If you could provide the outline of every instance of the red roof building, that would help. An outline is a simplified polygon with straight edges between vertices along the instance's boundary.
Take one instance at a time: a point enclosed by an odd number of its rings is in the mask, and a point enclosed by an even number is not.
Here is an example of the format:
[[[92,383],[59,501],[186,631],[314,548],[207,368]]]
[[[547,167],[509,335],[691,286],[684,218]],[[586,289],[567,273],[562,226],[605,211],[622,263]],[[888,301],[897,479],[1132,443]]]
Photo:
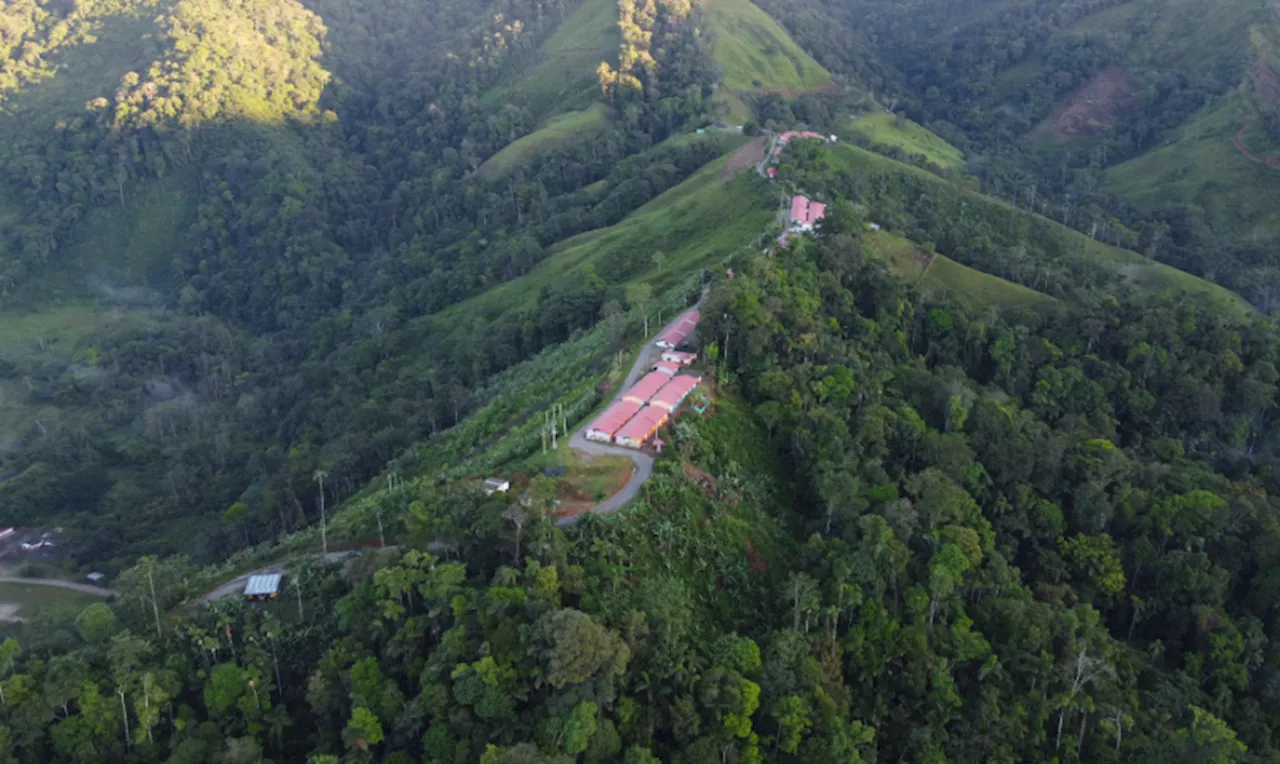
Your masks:
[[[675,410],[701,381],[701,376],[681,375],[674,378],[651,399],[651,408],[656,407],[664,408],[669,411]]]
[[[655,344],[665,349],[674,349],[684,342],[687,337],[692,334],[700,319],[700,311],[692,310],[680,317],[665,331],[658,338]]]
[[[673,377],[681,368],[680,364],[664,360],[654,364],[653,370]]]
[[[605,442],[611,442],[615,433],[623,427],[643,406],[643,401],[639,403],[624,399],[615,402],[611,405],[587,427],[584,434],[587,439]]]
[[[814,202],[803,196],[794,196],[791,202],[789,220],[792,230],[805,231],[812,230],[816,223],[824,218],[826,205],[818,202]]]
[[[615,442],[620,445],[635,448],[641,448],[644,444],[667,420],[669,413],[668,409],[658,406],[646,406],[621,429],[615,436]]]
[[[643,377],[639,381],[623,394],[623,400],[639,404],[647,403],[649,399],[671,380],[670,376],[659,371],[651,371]]]

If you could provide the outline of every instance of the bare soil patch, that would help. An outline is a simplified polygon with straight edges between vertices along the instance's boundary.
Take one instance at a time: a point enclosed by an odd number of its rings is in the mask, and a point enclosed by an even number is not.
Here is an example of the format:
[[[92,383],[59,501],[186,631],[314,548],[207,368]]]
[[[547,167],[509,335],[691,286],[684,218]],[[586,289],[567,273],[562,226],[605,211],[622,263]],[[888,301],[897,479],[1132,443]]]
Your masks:
[[[1030,137],[1037,138],[1048,137],[1063,141],[1074,138],[1096,136],[1108,130],[1122,112],[1132,104],[1136,91],[1137,82],[1132,75],[1119,66],[1113,66],[1099,73],[1091,80],[1069,95],[1059,110],[1030,131]]]
[[[727,161],[722,174],[721,183],[727,182],[748,169],[755,167],[764,159],[767,145],[765,136],[761,136],[746,144],[733,153]]]

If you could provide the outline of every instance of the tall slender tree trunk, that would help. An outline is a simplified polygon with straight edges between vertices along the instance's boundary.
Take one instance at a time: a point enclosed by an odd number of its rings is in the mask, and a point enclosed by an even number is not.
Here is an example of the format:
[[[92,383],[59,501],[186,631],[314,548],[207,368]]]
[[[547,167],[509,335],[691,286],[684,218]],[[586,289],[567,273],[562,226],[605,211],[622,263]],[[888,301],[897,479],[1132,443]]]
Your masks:
[[[131,747],[131,738],[129,724],[129,718],[123,687],[117,689],[117,693],[120,699],[122,714],[123,726],[127,749]]]
[[[148,565],[148,580],[150,596],[157,633],[158,638],[162,638],[162,629],[156,593],[154,583],[154,565]]]

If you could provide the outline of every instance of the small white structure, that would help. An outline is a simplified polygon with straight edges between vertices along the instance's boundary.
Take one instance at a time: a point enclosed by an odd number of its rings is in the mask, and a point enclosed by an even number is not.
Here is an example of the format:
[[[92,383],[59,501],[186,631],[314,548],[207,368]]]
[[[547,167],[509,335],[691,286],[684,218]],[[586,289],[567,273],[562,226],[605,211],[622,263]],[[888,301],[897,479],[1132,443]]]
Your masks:
[[[486,496],[491,496],[496,493],[507,493],[510,489],[510,481],[499,478],[487,478],[484,482],[483,488]]]
[[[97,585],[101,585],[106,576],[103,572],[94,571],[85,576],[86,580],[92,584]]]
[[[0,540],[13,536],[16,533],[15,528],[11,527],[0,529]]]
[[[278,597],[283,575],[278,573],[273,574],[255,575],[250,577],[244,589],[244,597],[249,600],[269,600]]]

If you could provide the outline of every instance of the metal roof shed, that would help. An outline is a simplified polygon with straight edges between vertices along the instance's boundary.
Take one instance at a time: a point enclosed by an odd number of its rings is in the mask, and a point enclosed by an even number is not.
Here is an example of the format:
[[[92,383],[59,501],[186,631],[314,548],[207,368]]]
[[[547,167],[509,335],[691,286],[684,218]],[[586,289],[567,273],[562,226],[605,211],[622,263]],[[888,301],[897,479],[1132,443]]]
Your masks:
[[[656,371],[651,371],[643,377],[623,395],[623,400],[639,403],[645,403],[665,385],[672,379],[669,375]]]
[[[269,599],[274,598],[278,595],[283,575],[278,573],[272,574],[255,575],[250,577],[245,587],[244,596],[251,599]]]

